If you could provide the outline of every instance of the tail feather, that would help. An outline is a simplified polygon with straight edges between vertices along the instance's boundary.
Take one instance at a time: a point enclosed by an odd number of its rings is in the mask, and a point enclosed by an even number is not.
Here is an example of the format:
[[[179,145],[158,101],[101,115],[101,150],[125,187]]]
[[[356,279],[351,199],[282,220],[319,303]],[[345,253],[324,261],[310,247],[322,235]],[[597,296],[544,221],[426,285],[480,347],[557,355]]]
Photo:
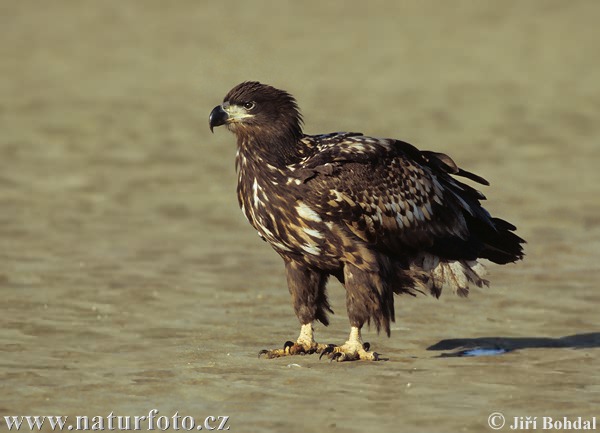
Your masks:
[[[479,236],[483,244],[483,249],[479,255],[482,258],[486,258],[497,264],[504,264],[517,261],[522,259],[524,255],[523,245],[525,241],[513,232],[517,228],[503,219],[493,218],[494,229],[489,228],[487,225],[481,226],[476,226],[475,231],[476,235]]]
[[[498,264],[504,264],[521,260],[524,255],[522,244],[526,242],[514,232],[517,227],[505,220],[491,216],[489,212],[482,206],[480,201],[485,199],[484,195],[475,189],[449,176],[441,179],[447,190],[456,200],[465,222],[470,236],[459,239],[453,237],[436,239],[432,252],[448,259],[460,259],[475,260],[479,258],[484,258]],[[477,175],[467,172],[457,167],[453,174],[465,177],[475,181],[486,181],[482,178],[478,179]]]

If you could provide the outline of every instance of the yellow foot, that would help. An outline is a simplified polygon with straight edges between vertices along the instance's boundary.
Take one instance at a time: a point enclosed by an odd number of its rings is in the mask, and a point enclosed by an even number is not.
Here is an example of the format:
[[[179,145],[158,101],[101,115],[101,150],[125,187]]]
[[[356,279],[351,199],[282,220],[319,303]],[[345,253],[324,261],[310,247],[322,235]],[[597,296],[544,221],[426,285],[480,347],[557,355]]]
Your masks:
[[[368,342],[363,344],[353,341],[348,341],[341,346],[329,346],[322,351],[319,358],[320,360],[323,356],[327,356],[330,360],[330,362],[334,360],[338,362],[346,361],[361,360],[376,361],[380,360],[379,354],[375,352],[369,351],[370,346]]]
[[[360,360],[377,361],[383,359],[375,352],[369,351],[370,345],[369,343],[363,343],[361,337],[361,332],[360,327],[352,326],[349,338],[343,345],[339,346],[330,345],[321,352],[320,359],[325,355],[332,361],[335,360],[339,362],[344,361]]]
[[[313,332],[312,324],[308,323],[302,325],[300,334],[296,342],[288,341],[285,343],[282,349],[265,350],[261,350],[258,355],[259,359],[263,354],[268,359],[276,358],[285,356],[296,355],[301,355],[317,353],[322,353],[328,346],[328,345],[316,343],[313,337]]]
[[[271,359],[285,356],[310,354],[317,353],[322,353],[328,346],[324,344],[320,344],[315,342],[305,343],[287,341],[281,349],[261,350],[258,354],[259,359],[264,354],[266,359]]]

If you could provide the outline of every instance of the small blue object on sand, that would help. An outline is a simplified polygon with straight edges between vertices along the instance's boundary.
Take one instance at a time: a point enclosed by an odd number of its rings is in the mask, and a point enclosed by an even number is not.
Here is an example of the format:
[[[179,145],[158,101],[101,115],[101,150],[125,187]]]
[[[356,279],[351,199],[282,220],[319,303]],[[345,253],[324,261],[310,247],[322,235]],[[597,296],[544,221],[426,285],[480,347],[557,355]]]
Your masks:
[[[469,357],[492,356],[504,354],[510,352],[510,350],[505,348],[497,348],[499,347],[491,348],[485,348],[479,347],[477,348],[467,349],[449,353],[443,353],[438,357]]]
[[[476,348],[474,349],[466,350],[461,353],[461,356],[491,356],[503,354],[507,352],[507,349],[497,348]]]

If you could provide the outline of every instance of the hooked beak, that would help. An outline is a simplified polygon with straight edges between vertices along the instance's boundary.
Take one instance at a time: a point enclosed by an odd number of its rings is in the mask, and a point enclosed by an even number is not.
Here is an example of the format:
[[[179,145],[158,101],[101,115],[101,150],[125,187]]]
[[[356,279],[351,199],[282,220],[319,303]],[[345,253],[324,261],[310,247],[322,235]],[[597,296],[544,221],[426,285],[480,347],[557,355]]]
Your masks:
[[[225,124],[229,118],[229,114],[225,111],[221,105],[217,105],[211,112],[209,116],[209,125],[211,132],[213,132],[213,128]]]

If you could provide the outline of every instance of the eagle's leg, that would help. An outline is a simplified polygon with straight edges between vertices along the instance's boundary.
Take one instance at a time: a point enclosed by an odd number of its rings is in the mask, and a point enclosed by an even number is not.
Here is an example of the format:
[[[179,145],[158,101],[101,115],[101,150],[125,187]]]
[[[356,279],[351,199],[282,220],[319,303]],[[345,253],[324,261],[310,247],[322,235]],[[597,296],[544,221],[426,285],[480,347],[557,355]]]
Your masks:
[[[291,260],[285,260],[288,286],[292,299],[295,312],[301,324],[300,334],[295,343],[290,341],[286,342],[282,348],[270,350],[260,350],[259,357],[264,354],[266,358],[275,358],[289,355],[320,353],[329,345],[317,343],[314,339],[312,323],[317,319],[327,326],[328,322],[327,312],[332,312],[328,302],[325,290],[327,279],[327,274],[310,268],[303,263]]]
[[[343,273],[343,283],[346,290],[346,300],[348,316],[351,327],[349,339],[342,345],[327,348],[321,353],[321,357],[327,355],[330,359],[339,361],[362,360],[378,361],[380,356],[376,353],[368,351],[369,347],[368,343],[363,343],[361,336],[361,329],[364,324],[374,320],[379,327],[382,322],[386,330],[389,330],[389,320],[393,320],[393,293],[381,278],[379,274],[364,270],[350,263],[346,263]]]
[[[357,326],[352,326],[351,329],[349,338],[342,346],[329,346],[322,351],[320,357],[326,355],[332,360],[338,361],[365,360],[375,361],[379,360],[379,356],[376,352],[368,351],[369,347],[369,343],[363,343],[361,336],[361,328]]]

